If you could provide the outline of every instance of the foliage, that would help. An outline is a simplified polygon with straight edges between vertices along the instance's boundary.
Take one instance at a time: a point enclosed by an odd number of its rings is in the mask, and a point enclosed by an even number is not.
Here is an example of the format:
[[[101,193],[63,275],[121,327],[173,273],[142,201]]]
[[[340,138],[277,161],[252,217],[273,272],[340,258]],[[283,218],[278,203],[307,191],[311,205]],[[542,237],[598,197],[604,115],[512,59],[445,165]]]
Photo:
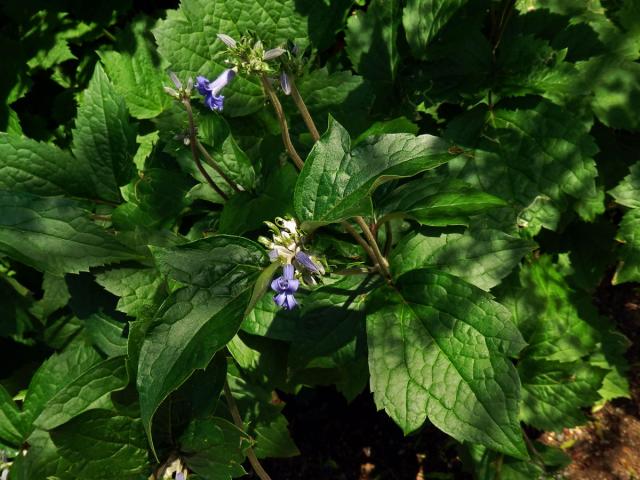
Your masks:
[[[0,380],[0,447],[10,479],[192,478],[229,479],[260,471],[258,458],[298,456],[278,392],[297,395],[303,387],[331,384],[350,401],[366,391],[407,436],[429,423],[457,440],[466,469],[480,480],[547,478],[567,463],[562,453],[532,442],[524,429],[557,430],[587,423],[591,406],[628,394],[626,338],[593,306],[596,285],[640,282],[640,163],[633,151],[640,128],[640,11],[634,1],[484,0],[322,1],[312,0],[186,0],[156,8],[145,2],[9,1],[0,6],[0,49],[5,60],[0,89],[0,339],[5,363]],[[29,360],[12,354],[18,348],[27,349]]]

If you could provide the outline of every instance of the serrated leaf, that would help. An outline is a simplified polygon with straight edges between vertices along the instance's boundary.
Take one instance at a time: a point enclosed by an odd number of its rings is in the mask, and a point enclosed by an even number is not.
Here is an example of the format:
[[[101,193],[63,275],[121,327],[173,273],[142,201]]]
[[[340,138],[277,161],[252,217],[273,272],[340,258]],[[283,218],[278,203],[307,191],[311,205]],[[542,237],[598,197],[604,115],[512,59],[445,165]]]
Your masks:
[[[408,42],[414,55],[418,58],[425,58],[427,47],[439,32],[461,7],[467,3],[467,0],[409,0],[403,10],[402,21]]]
[[[447,142],[431,135],[389,134],[370,138],[362,142],[352,150],[349,134],[337,121],[330,119],[329,129],[314,146],[307,159],[298,179],[294,195],[294,206],[299,220],[312,227],[337,222],[356,215],[370,215],[372,207],[370,193],[379,185],[394,178],[409,177],[447,162],[454,157],[448,150]]]
[[[480,214],[494,208],[506,206],[506,202],[499,198],[459,180],[425,176],[405,184],[390,193],[380,200],[377,214],[393,217],[407,217],[415,220],[424,225],[440,226],[453,225],[467,225],[471,216]]]
[[[166,271],[177,280],[190,285],[177,291],[166,300],[148,329],[140,351],[138,367],[138,387],[142,419],[151,444],[151,421],[155,412],[164,399],[177,388],[197,369],[205,369],[217,351],[230,341],[239,329],[257,277],[265,260],[265,254],[257,244],[239,237],[218,236],[187,244],[183,248],[154,250],[161,271]]]
[[[72,151],[77,159],[90,167],[93,187],[100,198],[113,202],[119,202],[120,198],[119,187],[129,182],[134,173],[133,157],[136,150],[136,135],[135,128],[129,124],[127,111],[124,101],[116,92],[99,63],[95,68],[93,76],[80,101],[73,137]]]
[[[473,229],[463,234],[443,234],[437,237],[418,233],[404,238],[394,249],[390,261],[392,273],[397,276],[414,269],[430,267],[458,276],[484,290],[491,289],[507,276],[525,255],[537,246],[534,242],[518,238],[498,230],[488,229]]]
[[[630,167],[630,173],[613,189],[609,191],[618,204],[633,208],[640,208],[640,161]]]
[[[140,256],[115,240],[113,236],[90,220],[88,211],[84,209],[82,204],[70,199],[58,197],[40,197],[24,193],[12,193],[0,190],[0,252],[35,268],[52,274],[75,273],[88,270],[92,267],[125,260],[139,259]]]
[[[70,294],[64,277],[45,273],[43,277],[42,288],[44,293],[41,299],[34,303],[30,309],[31,313],[42,320],[45,320],[49,315],[62,308],[66,305],[70,298]]]
[[[394,83],[399,65],[400,58],[397,46],[397,37],[402,15],[401,6],[398,2],[379,0],[374,0],[369,4],[366,12],[356,10],[348,20],[345,38],[346,44],[346,51],[357,72],[372,81],[384,84]]]
[[[40,414],[49,400],[82,375],[89,369],[101,361],[99,354],[91,347],[82,343],[70,345],[64,352],[55,354],[44,362],[32,377],[24,402],[23,409],[26,424],[31,425]]]
[[[125,388],[128,383],[128,377],[125,366],[124,357],[114,357],[100,362],[86,369],[83,373],[64,385],[49,399],[40,413],[33,423],[36,427],[46,430],[51,430],[67,422],[85,411],[101,408],[108,408],[111,404],[109,397],[111,392]]]
[[[127,339],[124,334],[125,324],[115,320],[103,313],[99,312],[92,315],[86,320],[85,326],[86,332],[93,345],[109,357],[124,357],[127,353]]]
[[[604,209],[603,192],[596,188],[595,180],[597,173],[595,162],[592,157],[599,151],[593,139],[589,134],[592,122],[589,116],[570,114],[565,110],[546,101],[538,101],[533,108],[509,109],[497,109],[489,113],[479,108],[451,122],[448,132],[450,138],[462,145],[478,148],[473,154],[462,155],[453,167],[459,172],[457,177],[509,202],[513,209],[515,223],[522,227],[538,228],[542,225],[550,229],[556,229],[558,215],[572,206],[583,219],[591,220]],[[545,203],[547,208],[531,208],[541,202]]]
[[[235,477],[241,476],[246,473],[242,467],[246,449],[251,445],[250,440],[244,433],[229,421],[216,417],[205,419],[196,419],[191,422],[180,438],[181,451],[186,453],[185,460],[190,469],[206,478],[225,480],[230,480]]]
[[[187,0],[182,2],[179,10],[168,10],[166,19],[159,22],[154,31],[160,53],[170,64],[179,77],[185,79],[190,76],[203,75],[210,79],[214,78],[227,67],[224,62],[226,46],[215,37],[220,32],[237,39],[248,32],[256,32],[267,48],[275,47],[289,40],[303,47],[308,43],[307,20],[297,13],[296,2],[292,0],[276,1],[271,0],[267,2],[253,0],[240,3],[234,0],[223,0],[212,4],[204,0]],[[258,81],[239,76],[224,90],[225,100],[225,112],[232,116],[238,116],[250,114],[262,108],[264,103],[264,96]]]
[[[581,362],[565,363],[538,361],[523,361],[518,366],[518,370],[522,383],[522,398],[521,419],[526,423],[542,430],[559,431],[563,428],[570,428],[584,423],[588,420],[580,408],[589,406],[599,399],[598,391],[602,383],[606,371]]]
[[[0,189],[24,192],[45,196],[60,195],[66,194],[72,196],[90,196],[92,192],[86,181],[87,171],[87,165],[77,160],[68,153],[53,145],[47,144],[23,137],[5,133],[0,133],[0,181]]]
[[[164,74],[159,61],[154,54],[155,46],[144,36],[148,28],[147,20],[136,22],[132,25],[134,32],[132,40],[135,48],[128,50],[99,52],[100,58],[104,65],[106,72],[113,83],[117,92],[125,98],[128,109],[135,118],[143,119],[152,118],[158,115],[171,103],[171,99],[163,90],[163,80],[168,84],[168,78]]]
[[[158,307],[159,302],[166,292],[163,278],[155,268],[117,268],[95,273],[96,282],[109,292],[120,297],[116,309],[133,317],[140,316],[151,313]]]
[[[21,417],[20,411],[9,394],[4,387],[0,384],[0,441],[4,444],[10,445],[19,448],[22,444],[26,436],[26,429]]]
[[[640,121],[636,112],[640,109],[640,65],[636,62],[621,60],[611,60],[602,67],[602,74],[595,86],[592,104],[593,110],[600,121],[612,128],[631,130],[635,131],[640,130]]]
[[[458,278],[442,272],[423,269],[410,272],[400,277],[394,287],[384,287],[374,292],[374,299],[367,316],[367,331],[372,390],[377,407],[385,410],[406,434],[417,430],[427,418],[437,427],[460,441],[476,442],[519,458],[527,458],[527,453],[518,422],[520,382],[515,369],[507,356],[516,354],[525,344],[507,310],[482,291]]]
[[[505,286],[506,290],[500,297],[501,303],[505,304],[512,311],[514,319],[528,344],[523,354],[526,358],[550,361],[573,362],[592,352],[601,336],[598,330],[606,328],[591,302],[590,296],[578,295],[569,285],[549,255],[544,255],[520,270],[520,286]]]
[[[640,281],[640,208],[636,208],[625,213],[620,224],[616,238],[623,243],[620,255],[621,261],[612,280],[613,285],[631,281]]]
[[[148,456],[143,430],[140,419],[108,410],[94,410],[85,413],[51,432],[51,439],[57,448],[58,455],[69,463],[62,478],[90,478],[96,480],[110,480],[114,478],[125,480],[140,480],[149,471]]]

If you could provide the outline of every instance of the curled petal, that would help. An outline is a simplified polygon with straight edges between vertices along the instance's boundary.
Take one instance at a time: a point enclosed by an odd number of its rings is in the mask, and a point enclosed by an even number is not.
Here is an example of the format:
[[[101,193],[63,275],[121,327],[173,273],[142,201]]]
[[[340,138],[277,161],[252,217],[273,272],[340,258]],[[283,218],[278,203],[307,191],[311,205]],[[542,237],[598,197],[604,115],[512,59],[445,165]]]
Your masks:
[[[223,111],[224,99],[226,97],[219,95],[214,95],[210,93],[205,96],[204,102],[206,106],[212,110],[219,111]]]
[[[274,302],[280,307],[282,307],[284,306],[287,299],[287,294],[285,293],[281,293],[276,295],[273,297]]]
[[[289,279],[291,280],[287,280],[288,285],[287,286],[287,291],[288,293],[292,293],[298,290],[300,281],[296,279]]]
[[[201,95],[207,95],[208,93],[208,88],[210,83],[208,79],[206,77],[202,76],[197,76],[196,79],[196,88]]]
[[[275,48],[265,51],[263,55],[263,60],[267,61],[270,60],[274,59],[280,56],[286,52],[286,50],[278,47],[279,48]]]
[[[294,309],[297,304],[295,297],[291,294],[287,294],[286,296],[285,303],[285,308],[289,310]]]
[[[224,87],[235,77],[236,73],[233,69],[226,69],[212,82],[208,85],[207,89],[214,95],[217,95],[223,87]]]
[[[236,47],[236,42],[233,38],[228,35],[222,33],[218,33],[220,34],[217,34],[217,38],[227,45],[227,47],[234,48]]]

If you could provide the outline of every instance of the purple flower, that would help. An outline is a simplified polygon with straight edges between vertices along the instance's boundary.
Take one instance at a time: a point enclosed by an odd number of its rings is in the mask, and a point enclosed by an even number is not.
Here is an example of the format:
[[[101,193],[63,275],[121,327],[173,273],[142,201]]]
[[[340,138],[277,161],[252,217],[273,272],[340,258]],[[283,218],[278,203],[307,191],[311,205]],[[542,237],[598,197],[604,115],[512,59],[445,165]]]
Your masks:
[[[205,76],[198,76],[196,79],[196,87],[199,93],[204,96],[204,103],[212,110],[223,111],[224,96],[218,94],[235,76],[235,70],[227,69],[220,74],[212,83]]]
[[[183,473],[181,472],[177,472],[175,478],[175,480],[185,480],[185,477]]]
[[[286,95],[290,95],[291,91],[291,87],[290,83],[289,78],[286,72],[282,71],[280,75],[280,81],[281,87],[283,91]]]
[[[324,269],[314,262],[308,254],[302,251],[298,251],[295,255],[296,261],[305,268],[311,273],[316,274],[322,274]]]
[[[293,294],[296,292],[299,287],[299,281],[294,278],[294,267],[290,264],[286,264],[283,268],[283,275],[273,280],[271,284],[271,289],[278,293],[272,298],[277,305],[286,309],[293,309],[297,304]]]

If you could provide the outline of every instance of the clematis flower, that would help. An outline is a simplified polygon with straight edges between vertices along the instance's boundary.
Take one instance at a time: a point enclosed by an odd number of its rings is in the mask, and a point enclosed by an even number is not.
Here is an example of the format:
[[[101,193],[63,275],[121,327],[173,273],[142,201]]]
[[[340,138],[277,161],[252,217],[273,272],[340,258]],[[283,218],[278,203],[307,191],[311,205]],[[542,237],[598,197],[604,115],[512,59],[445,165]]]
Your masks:
[[[316,263],[308,254],[300,250],[295,255],[295,260],[312,274],[316,274],[323,275],[325,272],[324,267],[320,263]]]
[[[294,309],[297,303],[293,294],[299,289],[299,281],[294,278],[294,267],[290,263],[283,266],[283,275],[273,280],[271,284],[271,289],[277,293],[273,298],[274,301],[277,305],[286,309]]]
[[[204,100],[205,105],[212,110],[223,111],[224,96],[218,94],[235,76],[235,71],[231,69],[227,69],[220,74],[213,82],[209,81],[205,76],[198,76],[196,79],[196,87],[199,93],[205,97]]]

